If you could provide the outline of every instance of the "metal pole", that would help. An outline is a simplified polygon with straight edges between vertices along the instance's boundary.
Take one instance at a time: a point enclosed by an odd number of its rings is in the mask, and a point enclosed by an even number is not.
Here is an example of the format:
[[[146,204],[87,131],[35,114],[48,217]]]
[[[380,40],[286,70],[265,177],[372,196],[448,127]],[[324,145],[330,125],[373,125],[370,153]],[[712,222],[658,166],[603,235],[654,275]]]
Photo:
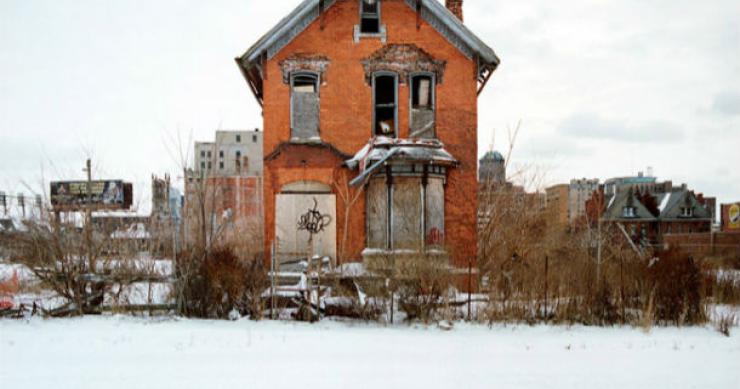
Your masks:
[[[471,313],[472,295],[471,297],[472,283],[472,260],[469,259],[468,264],[468,285],[467,306],[467,320],[470,321],[472,316]]]
[[[270,248],[270,268],[269,272],[270,282],[270,319],[274,321],[274,302],[275,284],[274,280],[275,274],[275,266],[274,259],[275,247],[275,243],[273,239]]]

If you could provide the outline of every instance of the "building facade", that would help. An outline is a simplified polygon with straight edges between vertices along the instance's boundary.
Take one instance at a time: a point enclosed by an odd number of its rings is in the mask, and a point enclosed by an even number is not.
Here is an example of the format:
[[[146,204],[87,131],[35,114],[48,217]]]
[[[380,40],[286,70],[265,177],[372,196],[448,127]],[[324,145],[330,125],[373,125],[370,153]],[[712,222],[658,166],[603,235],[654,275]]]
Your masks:
[[[499,62],[494,52],[462,24],[462,1],[447,1],[453,12],[436,1],[396,0],[306,0],[236,60],[253,94],[264,111],[264,245],[267,253],[276,242],[278,259],[285,260],[310,254],[329,256],[336,264],[394,254],[434,252],[449,256],[450,264],[465,268],[476,256],[477,160],[477,97]],[[302,224],[308,217],[316,223]]]
[[[215,134],[215,142],[196,142],[194,149],[194,164],[193,169],[198,176],[262,176],[263,160],[263,133],[257,129],[250,131],[241,130],[227,131],[218,130]]]

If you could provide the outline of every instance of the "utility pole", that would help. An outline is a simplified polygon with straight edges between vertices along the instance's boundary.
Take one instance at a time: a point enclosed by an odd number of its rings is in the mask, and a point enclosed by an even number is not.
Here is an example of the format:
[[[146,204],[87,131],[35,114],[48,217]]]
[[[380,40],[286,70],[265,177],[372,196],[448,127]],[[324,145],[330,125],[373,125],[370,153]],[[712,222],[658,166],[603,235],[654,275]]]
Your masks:
[[[0,191],[0,205],[2,205],[4,215],[7,216],[7,197],[5,192],[4,191]]]
[[[92,221],[91,211],[92,201],[92,192],[91,159],[86,159],[86,168],[84,170],[87,175],[86,193],[85,214],[85,225],[86,247],[89,270],[91,272],[95,272],[96,268],[95,260],[92,257],[92,247],[91,249],[92,241],[91,235]]]
[[[25,203],[24,194],[22,193],[18,193],[17,195],[17,199],[18,203],[21,208],[22,212],[22,219],[25,219]]]

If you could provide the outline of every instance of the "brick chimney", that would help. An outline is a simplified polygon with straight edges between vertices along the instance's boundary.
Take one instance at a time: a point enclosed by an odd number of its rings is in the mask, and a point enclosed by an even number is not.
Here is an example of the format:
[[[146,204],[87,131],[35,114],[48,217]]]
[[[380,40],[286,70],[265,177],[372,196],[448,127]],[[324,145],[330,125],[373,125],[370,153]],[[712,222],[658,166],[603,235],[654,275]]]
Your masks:
[[[448,9],[461,21],[463,21],[463,0],[445,0],[445,4]]]

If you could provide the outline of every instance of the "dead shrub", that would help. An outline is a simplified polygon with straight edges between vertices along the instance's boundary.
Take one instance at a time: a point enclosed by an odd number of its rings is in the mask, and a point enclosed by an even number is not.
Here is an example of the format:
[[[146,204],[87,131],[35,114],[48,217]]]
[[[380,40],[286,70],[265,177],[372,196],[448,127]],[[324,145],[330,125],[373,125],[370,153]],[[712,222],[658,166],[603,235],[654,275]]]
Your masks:
[[[258,320],[263,317],[264,306],[261,295],[269,286],[269,280],[260,258],[242,259],[238,257],[230,247],[219,247],[208,253],[184,254],[178,268],[180,274],[177,281],[181,283],[183,305],[182,310],[186,316],[209,318],[228,318],[231,311],[236,310],[243,316],[249,315],[252,319]]]
[[[702,292],[703,288],[703,279],[701,271],[692,258],[673,250],[669,250],[659,254],[659,260],[649,268],[648,273],[651,283],[655,289],[655,319],[660,323],[680,325],[692,325],[705,323],[707,319],[704,308]]]

